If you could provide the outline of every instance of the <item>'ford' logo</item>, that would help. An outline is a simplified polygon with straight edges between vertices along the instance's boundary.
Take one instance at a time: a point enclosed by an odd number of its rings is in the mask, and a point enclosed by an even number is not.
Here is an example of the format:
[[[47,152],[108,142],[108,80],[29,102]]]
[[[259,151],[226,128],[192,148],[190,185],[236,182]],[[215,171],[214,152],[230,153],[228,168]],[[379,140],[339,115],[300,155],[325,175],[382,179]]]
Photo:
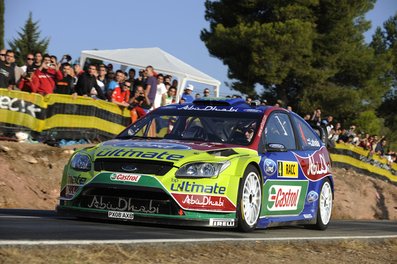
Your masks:
[[[137,167],[133,166],[135,165],[130,165],[126,164],[128,165],[123,165],[122,167],[123,171],[129,172],[133,172],[137,170]]]

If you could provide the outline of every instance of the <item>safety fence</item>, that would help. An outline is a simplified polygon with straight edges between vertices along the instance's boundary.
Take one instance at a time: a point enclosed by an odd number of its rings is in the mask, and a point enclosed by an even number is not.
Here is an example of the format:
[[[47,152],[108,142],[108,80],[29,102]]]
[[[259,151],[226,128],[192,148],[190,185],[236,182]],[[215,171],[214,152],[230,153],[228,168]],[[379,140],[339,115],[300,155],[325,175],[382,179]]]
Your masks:
[[[377,155],[370,155],[369,151],[367,151],[359,147],[349,144],[336,144],[335,148],[330,148],[332,162],[334,167],[348,168],[352,168],[364,174],[386,180],[394,184],[397,184],[397,164],[393,163],[390,165],[387,164],[387,160]]]
[[[107,139],[113,137],[122,131],[131,121],[129,110],[109,102],[99,100],[95,100],[89,97],[84,97],[78,96],[74,99],[71,95],[51,94],[44,96],[34,93],[30,93],[18,91],[10,91],[7,89],[0,89],[0,132],[4,135],[13,133],[17,131],[33,132],[45,138],[60,139],[96,139],[94,138]]]

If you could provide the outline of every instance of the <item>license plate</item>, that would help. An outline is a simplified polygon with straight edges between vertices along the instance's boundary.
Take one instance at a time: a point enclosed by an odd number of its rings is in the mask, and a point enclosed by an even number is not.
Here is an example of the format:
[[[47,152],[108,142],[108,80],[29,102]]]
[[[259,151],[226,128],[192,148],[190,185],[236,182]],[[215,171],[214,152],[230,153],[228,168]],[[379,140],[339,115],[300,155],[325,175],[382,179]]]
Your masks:
[[[133,220],[134,218],[134,213],[130,212],[111,211],[108,211],[108,216],[109,218],[126,219]]]

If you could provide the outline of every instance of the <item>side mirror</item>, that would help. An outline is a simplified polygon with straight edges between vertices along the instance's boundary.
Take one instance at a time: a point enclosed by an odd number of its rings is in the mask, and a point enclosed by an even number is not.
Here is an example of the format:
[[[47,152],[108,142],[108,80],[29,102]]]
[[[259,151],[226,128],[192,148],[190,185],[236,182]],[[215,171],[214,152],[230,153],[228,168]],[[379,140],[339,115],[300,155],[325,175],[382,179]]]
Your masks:
[[[266,145],[266,150],[269,152],[286,152],[287,150],[287,149],[283,144],[279,143],[270,143]]]

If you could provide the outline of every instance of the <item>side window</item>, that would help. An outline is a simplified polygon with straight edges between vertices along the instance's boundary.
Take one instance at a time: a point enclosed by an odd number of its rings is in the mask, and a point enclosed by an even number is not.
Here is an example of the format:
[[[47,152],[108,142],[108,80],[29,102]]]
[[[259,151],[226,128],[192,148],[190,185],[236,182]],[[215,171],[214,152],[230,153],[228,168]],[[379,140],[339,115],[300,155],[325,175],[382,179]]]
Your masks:
[[[263,135],[266,144],[271,143],[277,143],[282,144],[288,149],[296,149],[295,135],[294,134],[290,120],[287,114],[283,113],[272,113],[266,123]]]
[[[319,138],[315,131],[313,131],[310,127],[305,121],[298,117],[293,115],[293,119],[296,125],[297,129],[297,136],[302,146],[302,149],[316,149],[320,147],[321,143]]]

